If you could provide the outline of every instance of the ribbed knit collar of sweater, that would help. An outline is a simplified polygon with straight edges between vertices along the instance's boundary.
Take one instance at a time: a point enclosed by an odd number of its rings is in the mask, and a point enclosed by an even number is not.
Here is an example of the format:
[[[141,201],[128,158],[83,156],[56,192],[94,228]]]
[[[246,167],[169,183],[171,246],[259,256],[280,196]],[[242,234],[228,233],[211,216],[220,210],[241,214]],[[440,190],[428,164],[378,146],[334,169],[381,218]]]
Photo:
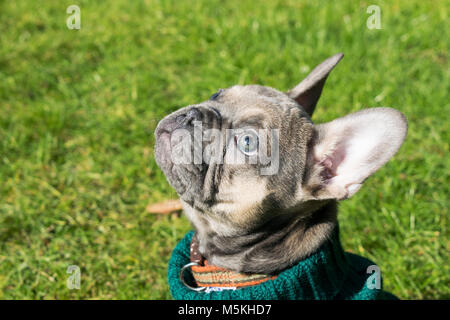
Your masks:
[[[315,300],[346,299],[357,300],[396,299],[396,297],[382,290],[382,281],[379,269],[373,262],[360,256],[343,251],[339,237],[339,228],[337,225],[331,236],[316,252],[275,276],[251,275],[244,276],[233,271],[206,265],[198,267],[198,263],[191,261],[191,245],[194,234],[191,230],[178,244],[172,254],[169,264],[168,277],[171,294],[175,299],[188,300],[232,300],[237,299],[244,300],[248,299],[255,300]],[[212,285],[204,290],[193,290],[193,288],[207,285],[208,281],[221,283]],[[226,281],[236,281],[227,286]],[[238,282],[245,283],[245,286],[239,286]],[[196,267],[185,267],[196,264]],[[240,275],[245,278],[239,279]]]

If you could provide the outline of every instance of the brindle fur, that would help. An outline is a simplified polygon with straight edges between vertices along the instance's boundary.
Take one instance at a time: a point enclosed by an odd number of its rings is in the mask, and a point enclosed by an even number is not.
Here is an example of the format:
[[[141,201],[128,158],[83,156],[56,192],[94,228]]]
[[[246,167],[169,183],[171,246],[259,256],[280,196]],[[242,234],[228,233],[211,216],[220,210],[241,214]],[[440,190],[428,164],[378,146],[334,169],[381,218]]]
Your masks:
[[[318,68],[301,84],[286,94],[275,89],[258,85],[236,86],[220,91],[207,101],[178,110],[161,121],[156,130],[156,144],[155,153],[156,161],[180,196],[186,214],[196,229],[200,252],[213,264],[238,271],[252,273],[275,273],[288,267],[315,251],[331,234],[337,222],[337,200],[350,196],[347,191],[331,192],[327,185],[333,170],[319,161],[313,147],[325,139],[321,127],[313,124],[310,118],[319,97],[327,75],[343,55],[331,58],[324,62],[326,70]],[[204,130],[212,128],[220,129],[224,136],[226,129],[251,127],[270,129],[279,129],[279,169],[276,175],[260,175],[260,165],[247,163],[238,165],[211,163],[175,165],[170,161],[168,142],[161,137],[177,126],[187,111],[195,108],[201,112],[198,116]],[[221,157],[225,157],[227,149],[225,144]],[[272,146],[269,139],[269,151]],[[386,115],[393,111],[386,110]]]

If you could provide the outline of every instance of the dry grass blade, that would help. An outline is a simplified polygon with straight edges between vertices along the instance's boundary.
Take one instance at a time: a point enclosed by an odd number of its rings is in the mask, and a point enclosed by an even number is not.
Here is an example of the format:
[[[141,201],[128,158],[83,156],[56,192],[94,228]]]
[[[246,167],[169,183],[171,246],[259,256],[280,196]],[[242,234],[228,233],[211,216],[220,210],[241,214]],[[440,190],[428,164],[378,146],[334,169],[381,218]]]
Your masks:
[[[148,213],[163,214],[168,214],[178,212],[182,210],[182,208],[180,200],[176,199],[177,200],[169,200],[164,202],[152,204],[149,204],[146,209]]]

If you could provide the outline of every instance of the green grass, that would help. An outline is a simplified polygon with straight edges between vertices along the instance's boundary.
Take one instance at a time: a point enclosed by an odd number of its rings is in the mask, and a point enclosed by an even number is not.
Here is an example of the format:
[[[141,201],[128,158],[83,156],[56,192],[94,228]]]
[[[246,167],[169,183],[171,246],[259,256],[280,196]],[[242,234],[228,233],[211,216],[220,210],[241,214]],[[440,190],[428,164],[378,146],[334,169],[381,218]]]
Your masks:
[[[402,110],[410,120],[408,137],[398,154],[367,182],[356,196],[340,205],[341,236],[346,249],[374,260],[383,272],[385,288],[404,299],[450,298],[448,209],[449,203],[449,64],[449,1],[274,1],[168,1],[12,1],[0,0],[0,299],[170,299],[166,277],[171,249],[191,226],[184,217],[151,215],[144,211],[148,203],[176,197],[153,160],[153,131],[158,119],[181,106],[205,100],[218,89],[237,84],[258,83],[286,90],[296,84],[317,64],[334,53],[344,52],[346,56],[329,78],[314,119],[318,124],[369,106],[388,106]],[[382,30],[370,30],[366,27],[367,7],[372,4],[380,5]],[[71,3],[81,6],[81,30],[68,30],[66,9]],[[66,268],[72,264],[81,266],[81,290],[68,290]]]

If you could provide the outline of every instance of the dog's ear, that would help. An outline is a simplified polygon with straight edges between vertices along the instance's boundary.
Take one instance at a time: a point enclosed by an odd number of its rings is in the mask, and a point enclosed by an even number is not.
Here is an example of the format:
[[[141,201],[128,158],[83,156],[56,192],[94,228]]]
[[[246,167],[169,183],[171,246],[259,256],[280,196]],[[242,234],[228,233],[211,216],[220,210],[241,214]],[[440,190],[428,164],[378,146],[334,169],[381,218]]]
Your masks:
[[[287,93],[289,97],[297,101],[310,116],[312,116],[313,113],[318,100],[319,100],[323,87],[328,76],[331,71],[344,56],[342,53],[338,53],[329,58],[324,61],[319,65],[301,82]]]
[[[363,182],[389,160],[397,151],[405,139],[408,125],[405,116],[397,110],[389,108],[370,108],[342,117],[328,123],[315,126],[316,136],[312,144],[310,169],[318,179],[320,185],[315,187],[319,190],[317,198],[322,199],[335,199],[342,200],[350,197],[359,190]]]

